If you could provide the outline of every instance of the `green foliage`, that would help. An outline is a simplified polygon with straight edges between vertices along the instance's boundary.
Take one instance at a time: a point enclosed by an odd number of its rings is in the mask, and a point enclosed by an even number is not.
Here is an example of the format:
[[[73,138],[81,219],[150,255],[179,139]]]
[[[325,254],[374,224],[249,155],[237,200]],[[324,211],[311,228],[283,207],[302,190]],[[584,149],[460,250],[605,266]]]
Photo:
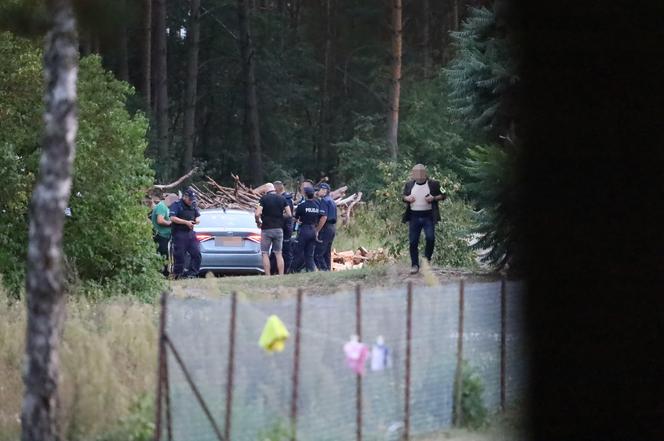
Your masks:
[[[27,250],[27,208],[34,183],[38,161],[42,106],[42,73],[40,51],[29,41],[13,37],[9,32],[2,32],[0,36],[0,78],[0,154],[0,196],[0,273],[3,273],[3,282],[15,289],[22,285],[25,259]]]
[[[472,247],[477,250],[487,250],[482,260],[500,268],[509,263],[513,263],[514,253],[518,243],[513,226],[514,217],[519,210],[518,201],[518,186],[516,176],[517,170],[515,162],[516,152],[507,150],[510,146],[502,147],[494,145],[476,146],[469,150],[469,156],[465,167],[470,177],[466,187],[474,201],[482,209],[478,215],[478,227],[476,231],[480,236],[478,240]]]
[[[462,165],[467,145],[464,134],[459,126],[455,124],[449,109],[448,86],[446,77],[441,72],[438,76],[430,80],[405,82],[401,106],[399,144],[401,155],[415,163],[422,163],[436,167],[445,174],[462,175],[463,171]]]
[[[147,298],[160,287],[159,264],[151,237],[151,227],[141,203],[144,189],[151,185],[153,177],[149,162],[145,158],[147,121],[141,114],[131,116],[125,108],[126,98],[134,91],[102,69],[100,58],[92,56],[81,59],[78,86],[79,100],[79,126],[71,201],[72,217],[66,219],[64,247],[71,279],[79,279],[84,286],[104,286],[116,293],[144,293]],[[0,57],[4,60],[0,68],[0,153],[4,159],[0,163],[0,185],[4,190],[0,196],[0,270],[4,281],[17,295],[22,285],[27,245],[28,206],[37,171],[40,150],[42,82],[41,50],[33,43],[2,32],[0,36]]]
[[[447,89],[446,78],[442,75],[430,80],[407,83],[404,88],[400,126],[399,149],[400,163],[423,163],[437,169],[441,175],[459,176],[464,174],[463,162],[467,145],[458,127],[453,124],[448,108]],[[379,115],[364,116],[355,114],[355,125],[353,137],[349,140],[336,143],[339,154],[338,174],[352,188],[362,189],[369,198],[373,197],[378,189],[385,185],[384,176],[381,166],[388,158],[388,148],[385,142],[383,116]]]
[[[115,430],[98,438],[97,441],[150,441],[154,439],[155,424],[154,419],[155,414],[154,407],[154,397],[149,394],[143,394],[137,398],[131,408],[128,416],[120,420]]]
[[[115,80],[111,74],[103,71],[100,58],[93,56],[82,59],[79,83],[79,113],[81,122],[77,142],[77,152],[71,202],[72,216],[67,223],[65,231],[65,251],[81,279],[109,283],[116,283],[128,292],[144,291],[158,282],[158,260],[155,255],[150,223],[141,202],[144,190],[154,181],[149,162],[143,157],[146,146],[145,136],[148,126],[147,120],[140,114],[130,116],[125,108],[126,96],[133,92],[127,84]]]
[[[485,427],[488,423],[488,412],[483,401],[484,385],[476,370],[466,361],[464,360],[462,370],[461,412],[461,423],[462,427],[476,430]]]
[[[517,81],[513,60],[507,40],[500,36],[497,28],[495,14],[492,10],[484,8],[471,8],[469,17],[463,22],[461,30],[452,34],[457,52],[455,58],[445,70],[451,87],[449,96],[451,100],[450,104],[452,113],[459,122],[471,129],[500,134],[507,128],[505,118],[500,109],[504,93]]]
[[[387,146],[379,137],[380,128],[379,123],[379,116],[357,116],[357,124],[355,128],[355,134],[352,139],[336,144],[339,154],[339,166],[338,171],[348,185],[352,188],[362,189],[368,198],[372,197],[378,189],[385,185],[384,177],[380,170],[381,165],[387,158]]]
[[[271,426],[264,430],[260,432],[258,436],[258,440],[263,441],[290,441],[293,437],[293,431],[290,426],[291,425],[284,422],[278,421]]]
[[[480,211],[477,217],[479,240],[474,243],[474,249],[485,251],[483,261],[501,268],[509,263],[513,265],[518,242],[513,228],[518,214],[516,172],[517,149],[514,145],[514,128],[506,104],[518,80],[512,50],[497,24],[494,12],[485,8],[471,9],[470,16],[464,21],[461,31],[452,33],[458,53],[445,71],[449,84],[450,110],[456,121],[472,131],[485,133],[474,137],[480,143],[486,143],[491,145],[467,149],[463,175],[467,183],[466,188]],[[503,146],[494,145],[500,139],[504,140]]]

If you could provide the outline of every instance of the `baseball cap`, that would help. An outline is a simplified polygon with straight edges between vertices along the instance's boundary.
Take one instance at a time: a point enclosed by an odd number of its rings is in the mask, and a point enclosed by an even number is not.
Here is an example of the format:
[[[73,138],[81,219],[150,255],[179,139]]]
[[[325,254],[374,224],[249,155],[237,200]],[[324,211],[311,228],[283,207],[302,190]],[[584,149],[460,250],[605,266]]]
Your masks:
[[[310,187],[305,187],[304,189],[304,193],[309,196],[314,195],[315,192],[314,188]]]
[[[320,189],[329,190],[327,191],[331,190],[331,188],[329,184],[325,183],[321,183],[319,186]]]
[[[190,187],[189,187],[185,189],[183,193],[183,196],[186,196],[193,200],[197,199],[196,198],[196,192]]]

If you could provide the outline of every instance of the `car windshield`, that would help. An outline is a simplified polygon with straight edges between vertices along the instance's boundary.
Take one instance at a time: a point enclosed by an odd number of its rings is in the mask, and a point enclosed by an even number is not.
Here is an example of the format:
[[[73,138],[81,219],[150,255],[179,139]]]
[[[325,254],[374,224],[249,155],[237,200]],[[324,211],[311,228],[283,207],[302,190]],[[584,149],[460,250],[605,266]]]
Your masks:
[[[213,212],[211,213],[201,212],[200,227],[207,228],[256,228],[255,220],[251,213],[233,213]]]

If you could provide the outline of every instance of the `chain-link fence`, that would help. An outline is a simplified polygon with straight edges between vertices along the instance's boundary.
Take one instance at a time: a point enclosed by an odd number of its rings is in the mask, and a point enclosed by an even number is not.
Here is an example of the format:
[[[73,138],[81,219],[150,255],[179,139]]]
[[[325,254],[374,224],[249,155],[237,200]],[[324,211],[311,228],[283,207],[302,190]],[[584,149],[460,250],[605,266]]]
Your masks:
[[[312,294],[255,300],[234,296],[207,299],[193,298],[168,298],[165,302],[158,407],[158,439],[184,441],[299,439],[303,441],[376,440],[399,439],[403,436],[433,433],[450,427],[459,404],[455,386],[463,359],[474,368],[484,387],[483,400],[488,410],[497,411],[522,399],[526,384],[521,312],[521,299],[524,289],[520,283],[499,281],[397,289],[320,295]],[[368,360],[366,374],[359,376],[346,365],[343,347],[353,334],[360,334],[362,342],[371,347],[380,336],[389,352],[387,369],[373,371]],[[291,334],[283,353],[266,353],[257,343],[268,316],[275,314],[285,323]]]

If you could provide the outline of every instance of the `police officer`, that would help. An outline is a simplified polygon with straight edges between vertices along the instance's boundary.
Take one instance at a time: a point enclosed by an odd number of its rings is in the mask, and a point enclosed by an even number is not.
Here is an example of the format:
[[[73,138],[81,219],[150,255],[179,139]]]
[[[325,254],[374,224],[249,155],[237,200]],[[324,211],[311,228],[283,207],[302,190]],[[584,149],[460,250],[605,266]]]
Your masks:
[[[182,198],[170,207],[170,218],[172,225],[172,239],[174,259],[174,268],[173,273],[176,279],[184,275],[184,267],[186,254],[188,253],[190,257],[189,271],[185,275],[191,277],[197,276],[200,268],[201,258],[200,245],[194,233],[194,226],[200,222],[200,212],[196,205],[196,194],[193,189],[187,188],[184,192]]]
[[[291,266],[291,273],[300,272],[305,268],[305,263],[302,252],[299,231],[300,224],[294,224],[293,233],[291,240],[293,255],[293,260]],[[296,207],[306,202],[307,201],[306,194],[307,188],[310,188],[313,192],[314,188],[313,180],[305,179],[300,186],[300,192],[302,196],[298,201]],[[318,200],[314,198],[314,202],[318,204]]]
[[[299,258],[304,261],[307,272],[312,272],[316,270],[314,256],[321,215],[319,205],[315,198],[315,192],[313,188],[308,186],[304,188],[305,201],[300,204],[296,209],[295,217],[300,223],[298,238],[298,244]]]
[[[321,227],[319,235],[319,240],[316,246],[315,256],[315,260],[317,268],[322,271],[331,271],[331,259],[332,245],[336,234],[337,208],[335,203],[330,194],[331,189],[328,183],[320,183],[318,193],[321,215]]]

